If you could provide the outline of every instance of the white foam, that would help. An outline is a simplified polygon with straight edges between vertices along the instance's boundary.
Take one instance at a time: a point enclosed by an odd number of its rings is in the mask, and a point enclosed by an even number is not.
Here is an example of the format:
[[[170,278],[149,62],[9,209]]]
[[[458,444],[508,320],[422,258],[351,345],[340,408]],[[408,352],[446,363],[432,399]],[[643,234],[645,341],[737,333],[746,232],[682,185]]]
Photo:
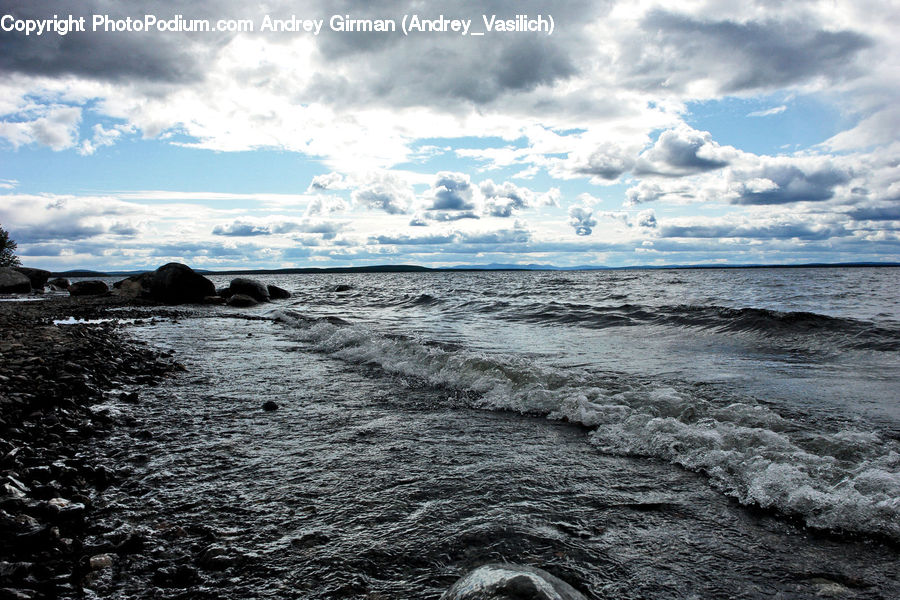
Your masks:
[[[701,399],[668,386],[618,380],[608,381],[579,369],[556,369],[517,357],[456,350],[450,351],[403,337],[380,335],[361,325],[339,326],[323,320],[314,321],[283,311],[276,318],[295,327],[296,336],[315,350],[352,363],[376,365],[388,372],[423,383],[469,393],[472,407],[508,410],[566,420],[593,428],[589,441],[606,453],[633,456],[652,456],[709,476],[713,486],[744,504],[752,504],[804,519],[809,526],[839,531],[882,535],[900,541],[900,455],[896,443],[871,432],[851,430],[811,433],[750,399],[718,408]]]

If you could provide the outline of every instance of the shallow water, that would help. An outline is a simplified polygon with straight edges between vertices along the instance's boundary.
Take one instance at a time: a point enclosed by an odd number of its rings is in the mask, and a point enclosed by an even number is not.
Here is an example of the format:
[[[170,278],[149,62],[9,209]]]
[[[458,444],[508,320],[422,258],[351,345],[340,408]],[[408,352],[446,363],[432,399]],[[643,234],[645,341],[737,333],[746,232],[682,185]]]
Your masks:
[[[104,442],[112,458],[133,463],[140,480],[108,492],[107,517],[144,530],[161,546],[156,556],[124,569],[116,591],[141,597],[152,568],[178,561],[196,563],[208,544],[219,544],[241,560],[224,571],[204,569],[195,590],[228,597],[381,598],[437,598],[459,575],[485,562],[506,561],[543,567],[593,598],[817,597],[900,598],[898,451],[896,269],[793,272],[775,270],[582,273],[441,273],[279,277],[269,280],[296,293],[292,300],[251,309],[250,314],[278,321],[233,318],[244,311],[203,306],[179,322],[160,321],[129,329],[142,340],[175,350],[189,372],[143,394],[140,405],[120,405],[140,423]],[[598,326],[596,316],[623,305],[623,295],[635,309],[616,309],[619,320]],[[267,399],[280,404],[274,413],[259,409]]]

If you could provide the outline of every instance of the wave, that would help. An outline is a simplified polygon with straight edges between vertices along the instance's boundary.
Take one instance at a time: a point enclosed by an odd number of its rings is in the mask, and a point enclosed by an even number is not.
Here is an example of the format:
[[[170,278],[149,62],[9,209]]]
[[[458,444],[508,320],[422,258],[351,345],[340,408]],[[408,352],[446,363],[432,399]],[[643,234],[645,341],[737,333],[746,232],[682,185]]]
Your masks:
[[[377,367],[412,384],[441,388],[472,407],[516,412],[572,422],[590,429],[589,441],[605,454],[659,458],[707,476],[714,487],[745,505],[759,506],[804,521],[808,526],[829,531],[876,536],[900,542],[900,444],[875,433],[846,429],[829,433],[813,432],[750,399],[721,406],[692,394],[655,382],[611,374],[597,374],[575,368],[558,369],[518,356],[484,354],[396,335],[382,335],[363,326],[306,318],[292,311],[280,311],[275,318],[292,328],[292,335],[312,349],[350,363]]]
[[[773,338],[803,338],[811,336],[825,337],[838,347],[884,351],[900,351],[900,327],[880,325],[867,321],[843,317],[835,317],[809,312],[785,312],[760,308],[730,308],[718,306],[674,305],[655,307],[633,304],[602,306],[587,304],[556,302],[513,305],[508,302],[467,302],[461,309],[487,313],[497,313],[501,318],[542,324],[564,324],[596,329],[600,328],[651,325],[690,327],[730,333],[750,333]]]

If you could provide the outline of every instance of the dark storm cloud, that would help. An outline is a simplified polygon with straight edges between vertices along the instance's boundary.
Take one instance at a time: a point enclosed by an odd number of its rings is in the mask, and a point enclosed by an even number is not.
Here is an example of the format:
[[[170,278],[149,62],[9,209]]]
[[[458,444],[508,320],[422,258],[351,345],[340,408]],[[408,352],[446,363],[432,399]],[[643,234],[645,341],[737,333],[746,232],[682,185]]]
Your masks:
[[[733,204],[750,205],[773,205],[797,202],[812,202],[829,200],[835,195],[834,188],[849,181],[851,175],[842,169],[824,167],[808,172],[792,165],[769,165],[764,168],[761,177],[774,183],[775,187],[758,191],[744,184],[739,189],[739,196],[732,201]]]
[[[645,33],[624,53],[623,64],[631,65],[631,76],[639,87],[680,86],[696,79],[698,71],[705,71],[719,81],[721,90],[728,93],[798,84],[823,75],[833,80],[843,80],[856,74],[853,64],[858,52],[872,44],[870,38],[858,32],[845,30],[832,31],[820,28],[814,19],[787,22],[755,21],[744,23],[729,21],[700,20],[664,11],[653,11],[643,21],[641,26]]]
[[[738,225],[725,223],[716,224],[674,225],[664,225],[659,228],[659,235],[663,238],[735,238],[823,240],[835,237],[850,235],[850,231],[839,225],[813,225],[805,223],[745,224]]]
[[[71,222],[59,221],[52,221],[38,225],[10,228],[11,237],[24,244],[61,240],[79,240],[89,238],[107,233],[108,228],[101,224],[86,224],[76,220]]]
[[[74,75],[103,80],[131,79],[170,82],[185,82],[203,76],[205,66],[228,37],[218,33],[187,34],[183,33],[95,32],[91,30],[92,14],[108,14],[110,18],[141,17],[145,14],[154,14],[160,19],[171,19],[177,14],[185,13],[185,18],[219,19],[217,11],[206,3],[193,3],[189,9],[177,10],[160,3],[134,2],[79,2],[77,6],[54,6],[48,3],[25,0],[0,0],[0,15],[10,14],[19,19],[48,19],[55,15],[85,17],[87,28],[85,33],[74,32],[64,36],[53,33],[26,36],[18,32],[0,32],[0,72],[16,72],[31,75]]]
[[[900,199],[897,199],[893,205],[879,206],[860,207],[846,213],[853,219],[860,221],[866,220],[873,221],[900,221]]]

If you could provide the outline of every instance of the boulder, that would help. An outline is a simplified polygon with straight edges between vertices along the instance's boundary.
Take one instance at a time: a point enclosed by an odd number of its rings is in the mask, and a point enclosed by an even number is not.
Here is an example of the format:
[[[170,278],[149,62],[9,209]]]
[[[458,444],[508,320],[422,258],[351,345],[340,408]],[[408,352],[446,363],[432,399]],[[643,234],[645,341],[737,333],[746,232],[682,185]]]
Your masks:
[[[269,292],[266,286],[260,282],[249,278],[236,278],[231,281],[229,288],[231,294],[240,294],[249,296],[259,302],[265,302],[269,301]]]
[[[240,308],[256,306],[260,303],[253,298],[244,294],[232,294],[227,301],[227,305]]]
[[[584,596],[564,581],[538,568],[512,564],[493,564],[482,566],[469,573],[459,580],[442,596],[440,600],[586,600]]]
[[[56,288],[66,290],[69,288],[70,284],[69,280],[65,278],[58,277],[51,280],[47,283]]]
[[[216,290],[216,294],[221,297],[226,299],[230,297],[233,293],[230,287],[225,287],[223,288],[219,288]]]
[[[276,402],[269,400],[264,403],[262,407],[264,411],[269,412],[274,411],[278,409],[278,406]]]
[[[272,285],[268,285],[267,288],[269,295],[270,299],[287,299],[291,297],[291,293],[284,289],[277,286]]]
[[[11,293],[30,293],[32,289],[31,281],[27,276],[12,268],[4,267],[0,269],[0,293],[10,294]]]
[[[149,296],[150,284],[153,274],[152,272],[148,272],[131,276],[123,280],[118,281],[113,284],[115,294],[117,295],[135,298]]]
[[[23,274],[30,280],[32,290],[41,291],[45,286],[50,275],[50,272],[45,270],[25,267],[14,267],[15,270]]]
[[[88,280],[74,283],[69,286],[68,290],[71,296],[101,295],[106,293],[110,290],[105,282],[97,280]]]
[[[210,280],[194,271],[186,265],[178,263],[169,263],[160,267],[152,273],[149,279],[149,296],[154,300],[168,304],[201,303],[205,297],[216,295],[215,286]]]

